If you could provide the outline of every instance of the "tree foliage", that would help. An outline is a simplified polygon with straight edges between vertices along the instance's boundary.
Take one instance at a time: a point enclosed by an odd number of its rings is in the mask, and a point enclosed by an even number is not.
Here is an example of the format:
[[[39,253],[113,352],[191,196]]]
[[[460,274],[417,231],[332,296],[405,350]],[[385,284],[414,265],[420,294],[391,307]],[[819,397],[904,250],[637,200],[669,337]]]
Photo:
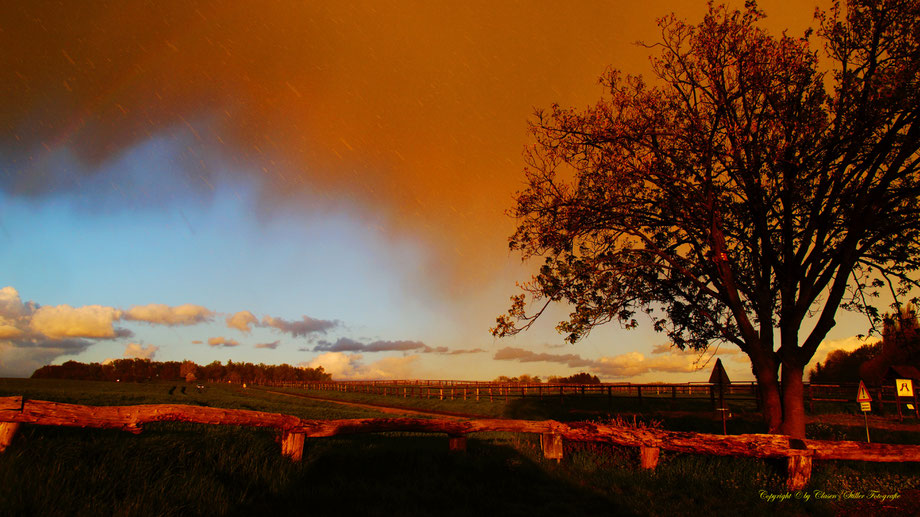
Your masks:
[[[595,375],[585,372],[582,372],[565,377],[550,377],[547,382],[551,384],[600,384],[600,379]]]
[[[615,321],[630,329],[638,324],[637,313],[645,313],[677,348],[703,349],[715,342],[731,342],[747,353],[764,394],[764,411],[772,431],[794,415],[793,434],[805,434],[801,386],[802,370],[830,329],[840,305],[878,319],[873,297],[883,287],[898,299],[910,293],[920,261],[920,172],[920,123],[920,3],[914,0],[856,1],[817,16],[827,72],[819,70],[819,51],[811,46],[812,33],[800,38],[770,35],[756,24],[763,15],[751,1],[742,12],[712,5],[700,25],[691,25],[672,16],[660,20],[663,41],[649,47],[661,51],[652,61],[655,78],[652,82],[611,69],[600,79],[607,93],[599,103],[582,111],[555,106],[537,113],[531,127],[536,143],[525,152],[527,188],[517,194],[512,214],[520,223],[509,244],[526,259],[543,257],[542,267],[491,331],[498,336],[512,335],[531,326],[551,302],[565,302],[573,311],[556,328],[572,343],[584,337],[595,326]],[[785,399],[780,402],[777,376],[782,367]]]
[[[877,384],[881,382],[889,367],[895,365],[908,365],[920,367],[920,324],[915,306],[910,305],[901,308],[898,312],[885,316],[879,353],[866,361],[860,368],[859,372],[862,379],[873,384]]]
[[[881,341],[871,344],[863,345],[853,351],[835,350],[828,354],[823,363],[817,363],[809,375],[809,381],[814,384],[844,383],[857,382],[861,381],[860,368],[863,364],[879,354],[882,347]]]
[[[539,384],[543,382],[539,376],[533,376],[526,374],[524,374],[519,377],[510,377],[503,375],[496,378],[494,382],[514,384]]]
[[[263,382],[267,381],[282,382],[321,381],[331,379],[331,375],[325,372],[321,366],[316,368],[304,368],[292,366],[287,364],[273,365],[246,363],[234,363],[230,361],[225,365],[215,361],[205,366],[200,366],[191,361],[175,362],[158,362],[147,359],[119,359],[106,363],[82,363],[75,361],[68,361],[60,365],[46,365],[33,372],[31,378],[45,378],[137,382],[157,380],[227,382]]]

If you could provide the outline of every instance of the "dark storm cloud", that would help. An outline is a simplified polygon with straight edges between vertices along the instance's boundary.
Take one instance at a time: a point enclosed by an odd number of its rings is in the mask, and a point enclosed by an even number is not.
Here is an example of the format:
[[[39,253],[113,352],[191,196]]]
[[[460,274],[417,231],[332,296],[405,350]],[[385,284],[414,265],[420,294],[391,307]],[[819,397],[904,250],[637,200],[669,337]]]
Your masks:
[[[593,366],[597,363],[592,360],[585,359],[578,355],[574,354],[561,354],[537,353],[524,349],[513,347],[504,347],[496,352],[492,358],[496,360],[512,360],[522,362],[553,362],[567,365],[571,367]]]
[[[272,327],[280,331],[290,334],[295,337],[300,336],[307,336],[311,334],[324,334],[328,331],[340,326],[342,322],[336,321],[315,319],[303,315],[300,321],[290,321],[279,318],[268,316],[264,316],[260,324],[263,327]]]
[[[420,341],[386,341],[380,340],[369,343],[363,343],[343,336],[334,342],[322,340],[313,348],[313,351],[332,352],[379,352],[398,351],[405,352],[412,351],[425,352],[433,350]]]

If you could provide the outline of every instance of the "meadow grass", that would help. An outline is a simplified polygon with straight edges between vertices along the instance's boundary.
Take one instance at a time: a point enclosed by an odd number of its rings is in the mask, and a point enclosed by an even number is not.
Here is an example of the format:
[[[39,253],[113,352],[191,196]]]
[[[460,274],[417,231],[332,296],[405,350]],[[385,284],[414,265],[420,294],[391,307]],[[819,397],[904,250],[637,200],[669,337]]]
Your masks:
[[[683,397],[672,400],[669,396],[655,397],[644,396],[641,401],[635,397],[615,396],[610,399],[603,395],[557,397],[558,395],[539,397],[496,397],[490,402],[487,395],[476,401],[473,397],[449,399],[388,396],[358,392],[307,390],[296,388],[265,388],[270,390],[351,402],[384,405],[427,411],[439,411],[475,415],[490,418],[508,418],[530,420],[556,420],[561,422],[590,420],[601,421],[617,418],[637,418],[641,421],[655,421],[668,430],[719,434],[723,432],[721,416],[713,407],[709,397]],[[766,433],[766,428],[754,401],[733,399],[726,402],[731,411],[726,426],[728,434],[745,434]],[[806,425],[807,437],[812,439],[865,441],[865,427],[831,425],[818,422]],[[896,444],[920,444],[920,432],[871,428],[872,441]],[[856,415],[858,411],[843,414]]]
[[[302,463],[294,463],[281,455],[276,430],[175,423],[148,424],[140,436],[116,431],[24,425],[0,461],[0,515],[507,515],[726,515],[832,515],[883,510],[889,515],[912,514],[918,503],[920,471],[915,464],[877,464],[858,462],[816,462],[811,482],[804,492],[810,499],[765,500],[765,496],[784,494],[785,463],[753,459],[702,456],[662,452],[659,467],[650,472],[639,468],[637,450],[603,444],[566,442],[562,462],[543,459],[537,435],[480,432],[469,436],[467,453],[448,452],[446,436],[409,433],[362,435],[307,440]],[[185,403],[286,413],[308,418],[349,418],[382,416],[374,411],[223,385],[211,385],[200,394],[188,385],[184,395],[168,383],[131,384],[17,380],[0,380],[0,395],[21,394],[29,398],[99,405],[142,403]],[[862,500],[817,500],[814,494],[870,493],[901,494],[900,498],[890,503]],[[524,405],[511,399],[501,410],[540,417],[559,409],[526,398]],[[581,416],[592,408],[578,406]],[[838,432],[832,426],[818,432]]]

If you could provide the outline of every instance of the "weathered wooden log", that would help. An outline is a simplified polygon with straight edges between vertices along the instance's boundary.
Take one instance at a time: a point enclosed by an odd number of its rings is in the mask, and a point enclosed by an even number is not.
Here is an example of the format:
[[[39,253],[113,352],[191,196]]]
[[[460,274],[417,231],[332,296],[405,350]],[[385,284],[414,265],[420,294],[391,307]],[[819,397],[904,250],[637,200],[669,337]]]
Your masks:
[[[553,433],[543,433],[540,435],[541,439],[541,448],[545,459],[555,459],[558,463],[563,457],[563,439],[562,435]]]
[[[449,451],[462,452],[467,451],[467,446],[466,437],[462,435],[449,435],[448,440]]]
[[[282,436],[282,454],[290,458],[294,462],[300,462],[302,458],[304,446],[305,437],[303,433],[284,432]]]
[[[0,411],[20,411],[22,407],[23,400],[21,396],[15,396],[13,397],[0,397]]]
[[[43,401],[27,400],[16,410],[0,409],[0,421],[8,421],[33,424],[116,429],[139,433],[143,424],[153,422],[173,421],[194,423],[268,427],[286,429],[299,426],[301,419],[288,415],[247,410],[226,409],[187,405],[167,404],[160,404],[125,406],[91,406]]]
[[[4,452],[6,448],[10,445],[20,425],[18,422],[0,422],[0,453]]]
[[[805,454],[796,454],[788,456],[787,477],[787,489],[792,490],[800,490],[806,486],[810,478],[812,467],[812,456],[809,451],[801,451]]]
[[[478,432],[509,432],[547,434],[573,441],[596,441],[623,446],[655,448],[693,454],[777,458],[799,455],[806,449],[816,460],[855,460],[885,462],[920,462],[920,445],[895,445],[842,441],[792,440],[782,435],[749,434],[724,436],[588,423],[563,424],[558,422],[496,419],[469,420],[389,418],[330,420],[304,420],[290,415],[244,410],[225,409],[185,405],[90,406],[31,400],[22,401],[21,397],[0,397],[0,422],[9,422],[118,429],[137,433],[145,423],[167,421],[264,427],[270,427],[315,438],[346,434],[388,432],[431,432],[458,436]]]
[[[652,447],[640,447],[639,450],[640,464],[641,468],[651,470],[656,468],[659,460],[659,455],[660,449]]]

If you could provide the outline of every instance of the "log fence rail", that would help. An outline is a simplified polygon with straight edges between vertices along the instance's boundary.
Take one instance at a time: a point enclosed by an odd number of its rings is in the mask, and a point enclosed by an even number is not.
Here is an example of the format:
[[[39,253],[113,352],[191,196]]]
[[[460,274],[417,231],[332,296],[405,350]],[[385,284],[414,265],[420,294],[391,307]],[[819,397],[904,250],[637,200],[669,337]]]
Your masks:
[[[68,426],[123,430],[138,435],[146,423],[172,421],[203,424],[266,427],[281,430],[282,454],[296,461],[301,461],[305,439],[350,434],[396,432],[440,433],[448,435],[449,449],[459,451],[466,450],[466,436],[471,433],[488,432],[532,433],[539,434],[544,457],[561,461],[563,455],[563,441],[596,442],[638,448],[641,468],[653,469],[657,466],[660,450],[694,454],[787,459],[787,487],[792,490],[804,487],[810,477],[813,460],[855,460],[881,462],[920,462],[920,445],[893,445],[872,443],[799,440],[780,435],[751,434],[726,436],[672,431],[650,428],[582,422],[572,423],[502,419],[457,420],[453,419],[383,418],[327,420],[302,419],[291,415],[255,411],[172,404],[154,404],[127,406],[91,406],[25,399],[21,397],[0,397],[0,452],[4,451],[11,442],[21,424]]]

